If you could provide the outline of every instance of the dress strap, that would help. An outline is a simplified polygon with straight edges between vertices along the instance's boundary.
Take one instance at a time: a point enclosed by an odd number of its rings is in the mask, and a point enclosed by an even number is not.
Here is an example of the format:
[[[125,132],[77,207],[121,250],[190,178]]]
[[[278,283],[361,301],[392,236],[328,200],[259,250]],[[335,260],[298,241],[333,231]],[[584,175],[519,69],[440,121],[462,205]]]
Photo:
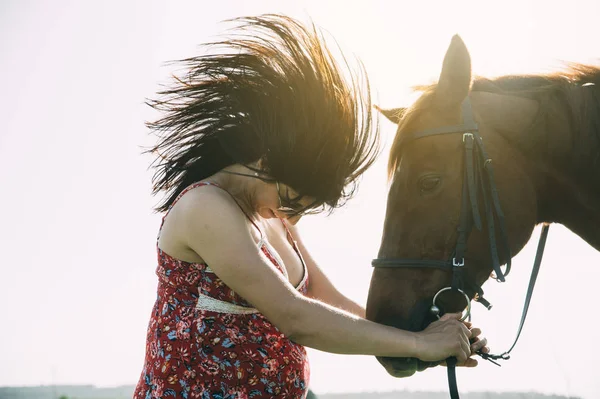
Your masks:
[[[304,276],[296,288],[300,288],[305,282],[308,277],[308,269],[306,263],[298,246],[297,242],[294,238],[289,229],[287,223],[285,219],[279,218],[286,232],[287,238],[300,260],[302,264],[304,272]]]
[[[299,248],[297,247],[297,243],[290,231],[287,225],[287,223],[284,218],[279,218],[285,230],[288,241],[292,246],[295,251],[300,255],[299,252]]]
[[[212,182],[205,181],[201,181],[192,184],[183,189],[168,208],[162,218],[157,237],[157,244],[159,239],[164,223],[166,217],[172,208],[180,199],[184,194],[193,189],[199,187],[209,185],[216,187],[224,191],[229,194],[237,205],[247,218],[258,231],[260,236],[260,244],[261,246],[264,240],[264,235],[262,231],[252,218],[248,215],[234,197],[226,190],[221,187],[217,184]]]
[[[264,241],[264,237],[265,237],[262,231],[258,225],[256,223],[245,211],[232,194],[218,185],[213,183],[210,184],[212,184],[216,187],[224,191],[231,196],[233,200],[238,206],[242,212],[251,223],[256,229],[259,233],[260,237],[259,247],[261,246]]]

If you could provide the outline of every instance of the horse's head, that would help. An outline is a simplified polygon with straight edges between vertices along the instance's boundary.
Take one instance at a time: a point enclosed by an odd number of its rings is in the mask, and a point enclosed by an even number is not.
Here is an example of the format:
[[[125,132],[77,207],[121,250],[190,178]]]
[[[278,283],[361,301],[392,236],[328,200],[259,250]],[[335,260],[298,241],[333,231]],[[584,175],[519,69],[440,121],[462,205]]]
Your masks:
[[[471,92],[471,65],[468,50],[460,38],[455,35],[447,51],[438,84],[429,87],[411,108],[382,111],[390,119],[399,123],[390,158],[389,169],[391,180],[383,235],[378,259],[400,259],[407,263],[411,260],[451,261],[464,257],[464,291],[471,299],[494,271],[490,241],[497,245],[496,263],[503,265],[526,244],[536,223],[537,195],[526,158],[512,146],[506,136],[510,132],[526,129],[536,112],[537,103],[527,100],[510,100],[499,94]],[[406,330],[421,331],[436,318],[430,311],[434,295],[441,289],[452,285],[453,272],[448,269],[422,266],[416,267],[376,267],[373,272],[367,306],[367,319]],[[410,358],[377,358],[389,373],[397,377],[406,377],[433,365]],[[444,312],[457,312],[466,308],[465,296],[455,291],[444,291],[435,303]],[[463,135],[471,131],[465,118],[464,109],[466,97],[473,101],[473,116],[478,125],[476,137]],[[469,140],[473,147],[472,185],[468,188],[466,149]],[[459,247],[459,226],[466,226],[470,232],[464,234],[466,246]],[[493,237],[491,241],[488,210],[494,215]],[[499,199],[499,208],[493,203],[496,189]],[[488,166],[493,166],[494,179],[489,178]],[[504,227],[498,217],[504,211]],[[503,236],[508,237],[508,243],[502,243]]]

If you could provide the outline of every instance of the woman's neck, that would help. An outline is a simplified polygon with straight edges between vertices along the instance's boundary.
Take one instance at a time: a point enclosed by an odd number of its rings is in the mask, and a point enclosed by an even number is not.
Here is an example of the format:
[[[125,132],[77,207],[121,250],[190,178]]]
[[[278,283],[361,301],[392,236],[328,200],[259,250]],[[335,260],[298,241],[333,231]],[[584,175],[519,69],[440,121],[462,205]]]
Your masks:
[[[256,212],[253,206],[254,201],[253,200],[252,178],[248,176],[254,174],[254,172],[239,164],[235,164],[227,167],[204,180],[216,184],[230,194],[242,208],[246,214],[254,218],[257,217]]]

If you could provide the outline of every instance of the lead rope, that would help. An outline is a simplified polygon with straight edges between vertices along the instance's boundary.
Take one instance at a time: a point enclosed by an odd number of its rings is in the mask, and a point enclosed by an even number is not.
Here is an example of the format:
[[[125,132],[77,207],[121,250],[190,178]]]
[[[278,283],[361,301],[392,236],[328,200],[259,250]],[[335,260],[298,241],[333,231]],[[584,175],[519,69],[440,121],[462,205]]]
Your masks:
[[[510,360],[510,353],[516,345],[520,337],[527,316],[535,285],[541,264],[549,230],[549,224],[544,223],[538,244],[536,255],[531,275],[520,322],[514,342],[508,350],[498,355],[483,353],[480,349],[477,353],[482,359],[487,360],[499,366],[501,366],[496,360]],[[446,360],[450,395],[451,399],[459,399],[456,372],[456,358],[452,357]]]
[[[451,399],[459,399],[458,386],[457,387],[456,368],[457,360],[455,357],[451,357],[446,360],[447,370],[449,385],[449,390]]]

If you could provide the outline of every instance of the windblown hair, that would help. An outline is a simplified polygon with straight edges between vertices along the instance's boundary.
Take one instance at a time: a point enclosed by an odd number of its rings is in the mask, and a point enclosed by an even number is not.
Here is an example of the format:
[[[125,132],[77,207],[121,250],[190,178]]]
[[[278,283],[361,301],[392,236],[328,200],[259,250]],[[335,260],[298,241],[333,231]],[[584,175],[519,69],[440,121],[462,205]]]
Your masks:
[[[537,145],[545,138],[541,128],[552,129],[553,125],[551,118],[556,117],[556,112],[564,110],[575,136],[574,160],[589,159],[590,155],[595,158],[591,161],[596,165],[600,165],[600,67],[573,63],[568,65],[565,70],[547,74],[533,75],[507,75],[492,79],[481,77],[474,79],[471,90],[514,95],[536,100],[541,105],[529,133],[522,135],[521,147],[530,149],[541,148]],[[437,84],[414,87],[422,94],[413,105],[404,111],[400,119],[397,134],[392,145],[388,166],[388,174],[391,179],[398,166],[407,135],[407,128],[423,109],[430,107],[435,95]],[[565,132],[550,131],[546,134],[565,134]],[[589,173],[589,170],[581,173]]]
[[[358,62],[358,74],[353,73],[343,56],[342,61],[348,69],[346,78],[314,25],[310,31],[293,19],[278,15],[237,18],[238,31],[228,39],[206,45],[215,50],[206,55],[180,60],[187,71],[184,76],[175,78],[174,86],[159,92],[161,99],[149,101],[149,105],[165,115],[148,126],[160,139],[148,152],[158,155],[154,162],[153,193],[166,192],[166,197],[156,210],[166,211],[181,191],[190,184],[203,179],[234,163],[246,164],[262,159],[266,165],[266,172],[275,179],[290,186],[302,196],[315,197],[318,205],[331,210],[341,205],[354,193],[358,177],[373,163],[379,152],[379,133],[377,125],[372,122],[369,82],[362,64]]]

